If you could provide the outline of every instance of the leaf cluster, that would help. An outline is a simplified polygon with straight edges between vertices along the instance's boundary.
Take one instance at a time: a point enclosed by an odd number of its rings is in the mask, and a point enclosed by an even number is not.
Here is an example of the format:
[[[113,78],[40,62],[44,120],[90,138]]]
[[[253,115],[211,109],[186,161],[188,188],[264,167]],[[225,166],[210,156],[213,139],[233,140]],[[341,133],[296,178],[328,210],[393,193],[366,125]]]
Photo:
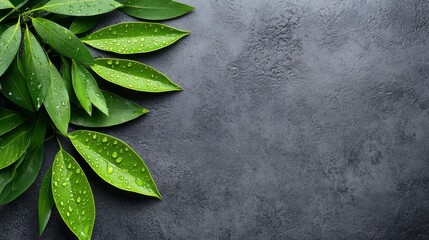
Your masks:
[[[123,55],[149,53],[170,46],[190,33],[152,21],[176,18],[192,11],[193,7],[171,0],[0,0],[0,92],[4,97],[0,109],[0,206],[13,201],[28,189],[39,175],[44,158],[44,141],[57,137],[59,150],[50,168],[45,173],[38,196],[39,230],[41,235],[49,220],[54,205],[65,223],[78,239],[91,239],[95,218],[95,202],[90,185],[82,168],[76,159],[62,148],[58,136],[67,138],[90,167],[104,181],[119,189],[161,199],[161,195],[144,161],[130,146],[114,137],[90,129],[111,127],[136,119],[150,111],[125,98],[102,89],[101,84],[106,81],[123,88],[144,92],[156,93],[180,91],[181,87],[159,71],[145,64],[125,58],[93,58],[88,46],[99,50]],[[102,15],[117,10],[143,21],[118,23],[92,32]],[[69,132],[69,124],[85,128]]]

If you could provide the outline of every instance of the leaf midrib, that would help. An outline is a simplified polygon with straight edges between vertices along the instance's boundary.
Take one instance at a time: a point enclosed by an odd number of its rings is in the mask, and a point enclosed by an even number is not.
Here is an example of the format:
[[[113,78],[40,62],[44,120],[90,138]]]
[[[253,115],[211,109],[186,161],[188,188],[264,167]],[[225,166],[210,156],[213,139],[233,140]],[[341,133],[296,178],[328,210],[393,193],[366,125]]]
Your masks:
[[[3,146],[3,149],[13,143],[22,136],[22,135],[27,134],[27,130],[26,130],[22,131],[22,132],[18,134],[8,142],[4,145],[0,145],[2,148]],[[0,151],[1,153],[1,149]]]
[[[1,54],[1,56],[4,56],[6,51],[10,50],[9,49],[8,45],[9,46],[15,41],[12,41],[15,36],[15,35],[17,31],[18,28],[19,30],[19,26],[17,26],[13,32],[13,35],[12,33],[10,38],[5,45],[5,46],[7,46],[2,49],[3,50]]]
[[[0,121],[2,121],[6,119],[11,118],[15,116],[19,116],[19,114],[15,113],[9,113],[11,114],[1,117],[0,116]]]
[[[47,5],[47,4],[41,7],[40,9],[45,9],[49,7],[64,6],[64,5],[75,4],[81,4],[91,2],[99,2],[99,0],[90,0],[86,1],[79,1],[81,2],[76,1],[71,3],[69,2],[55,4]],[[121,5],[120,3],[119,7]]]
[[[33,19],[36,21],[45,28],[45,31],[52,33],[64,44],[64,43],[69,47],[72,49],[74,49],[74,48],[71,44],[66,41],[59,35],[54,31],[53,31],[46,25],[36,19]],[[85,47],[82,43],[82,46],[80,47]],[[76,56],[79,54],[73,54]],[[67,31],[69,31],[68,29]]]

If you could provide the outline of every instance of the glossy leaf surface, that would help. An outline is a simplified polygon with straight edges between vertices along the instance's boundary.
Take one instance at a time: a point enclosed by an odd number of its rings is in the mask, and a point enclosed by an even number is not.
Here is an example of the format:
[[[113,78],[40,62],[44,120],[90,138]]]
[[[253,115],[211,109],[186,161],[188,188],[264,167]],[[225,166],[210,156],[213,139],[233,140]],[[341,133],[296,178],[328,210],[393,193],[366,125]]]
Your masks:
[[[72,77],[73,85],[76,94],[81,104],[87,112],[91,115],[92,111],[91,104],[92,104],[105,114],[108,115],[108,111],[104,97],[96,81],[90,72],[80,65],[73,61]]]
[[[2,108],[0,108],[0,136],[16,128],[17,127],[25,120],[23,116],[17,112]]]
[[[92,29],[97,25],[99,18],[99,16],[91,16],[87,17],[79,17],[74,20],[69,28],[72,33],[77,34],[81,34],[86,32]]]
[[[42,235],[50,218],[54,202],[51,184],[52,172],[52,168],[50,167],[46,173],[44,177],[39,191],[38,200],[38,209],[39,231],[39,235]]]
[[[20,46],[22,33],[21,34],[21,29],[19,23],[17,23],[17,24],[10,27],[0,36],[0,76],[3,75],[15,58]]]
[[[40,8],[53,13],[71,16],[89,16],[98,15],[112,11],[117,8],[122,6],[121,4],[115,1],[111,0],[66,0],[68,1],[60,0],[51,0]]]
[[[38,110],[42,104],[49,89],[50,83],[50,72],[47,58],[43,49],[27,27],[24,37],[24,47],[23,62],[25,71],[28,78],[28,88],[34,105]]]
[[[0,197],[0,205],[10,203],[18,197],[28,189],[34,182],[38,175],[40,171],[43,160],[43,154],[44,152],[43,145],[39,145],[38,147],[32,148],[30,150],[20,163],[15,165],[15,175],[13,179],[3,191]]]
[[[70,133],[69,137],[72,143],[79,153],[88,163],[91,167],[103,180],[116,187],[123,190],[133,192],[152,197],[161,198],[161,196],[146,165],[136,152],[129,146],[120,140],[108,135],[96,132],[81,130]]]
[[[96,59],[95,64],[91,66],[96,73],[103,78],[108,81],[126,88],[138,91],[156,93],[161,92],[178,91],[183,90],[162,73],[142,63],[130,60],[102,58],[103,59]]]
[[[60,74],[54,65],[50,63],[51,78],[51,82],[50,89],[47,94],[44,103],[46,109],[50,117],[57,128],[63,135],[67,135],[68,126],[70,119],[70,103],[65,81],[62,78]]]
[[[9,167],[1,170],[0,171],[0,195],[8,185],[12,181],[15,174],[15,168],[12,166]]]
[[[31,141],[31,145],[35,146],[42,145],[45,139],[44,140],[46,133],[48,121],[45,113],[43,112],[39,112],[37,119],[34,124],[34,130],[32,133]]]
[[[0,142],[0,169],[3,169],[9,166],[18,160],[26,151],[31,139],[31,134],[32,132],[28,126],[24,126],[27,124],[24,124],[9,133],[3,136]]]
[[[86,47],[79,38],[78,38],[69,30],[56,23],[46,19],[40,18],[33,18],[32,21],[34,27],[41,38],[49,45],[55,50],[65,56],[73,59],[83,64],[89,65],[93,63],[93,59],[91,54]]]
[[[185,4],[174,1],[168,0],[156,0],[158,1],[150,0],[129,0],[125,1],[119,1],[123,3],[124,7],[119,10],[131,16],[142,19],[151,20],[163,20],[175,18],[183,15],[193,10],[194,8]]]
[[[73,109],[70,123],[80,126],[89,127],[108,127],[121,124],[132,120],[137,118],[142,115],[150,111],[130,101],[112,93],[106,91],[102,91],[106,101],[107,107],[109,110],[109,116],[97,111],[93,112],[92,116],[88,116],[86,112],[80,109]]]
[[[69,96],[70,100],[73,100],[74,96],[72,81],[72,77],[71,66],[70,62],[65,58],[63,57],[61,58],[60,73],[65,82],[66,86]]]
[[[97,31],[82,39],[87,44],[93,47],[101,50],[113,52],[121,54],[130,54],[152,52],[166,47],[174,43],[185,36],[190,34],[189,32],[180,30],[161,24],[156,23],[135,22],[131,23],[122,23],[110,26]]]
[[[83,171],[74,158],[68,153],[61,149],[55,157],[52,172],[52,190],[55,204],[62,218],[71,231],[80,239],[90,239],[91,237],[95,220],[95,206],[94,199],[91,188]]]
[[[18,62],[15,60],[11,65],[8,70],[2,77],[1,82],[1,86],[0,90],[4,96],[14,103],[21,107],[30,111],[34,111],[33,103],[29,92],[27,87],[27,83],[24,77],[18,67]]]

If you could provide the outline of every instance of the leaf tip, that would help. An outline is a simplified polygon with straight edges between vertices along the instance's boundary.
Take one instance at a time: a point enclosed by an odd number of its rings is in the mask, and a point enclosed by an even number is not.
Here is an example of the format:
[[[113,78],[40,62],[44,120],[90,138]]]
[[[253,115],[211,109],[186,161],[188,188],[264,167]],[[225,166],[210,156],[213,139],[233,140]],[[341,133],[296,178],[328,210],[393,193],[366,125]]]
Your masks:
[[[146,109],[147,108],[142,108],[141,111],[142,116],[144,114],[150,113],[150,110]]]

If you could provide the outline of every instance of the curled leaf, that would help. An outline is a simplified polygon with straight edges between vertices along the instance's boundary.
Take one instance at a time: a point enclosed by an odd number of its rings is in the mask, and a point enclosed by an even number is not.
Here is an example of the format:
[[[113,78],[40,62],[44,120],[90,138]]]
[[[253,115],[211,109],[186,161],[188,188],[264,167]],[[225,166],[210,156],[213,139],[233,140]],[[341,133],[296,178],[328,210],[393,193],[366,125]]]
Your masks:
[[[87,112],[88,114],[92,115],[92,104],[95,106],[106,115],[108,115],[108,111],[104,97],[96,81],[90,72],[83,67],[78,64],[73,60],[72,69],[72,81],[75,92],[77,97],[81,104]]]
[[[147,113],[150,111],[130,101],[112,93],[106,91],[102,91],[106,101],[107,107],[109,110],[109,116],[106,115],[98,111],[94,111],[90,117],[84,110],[78,109],[73,109],[70,122],[74,124],[79,126],[90,127],[108,127],[121,124],[132,120],[137,118],[142,115]]]

